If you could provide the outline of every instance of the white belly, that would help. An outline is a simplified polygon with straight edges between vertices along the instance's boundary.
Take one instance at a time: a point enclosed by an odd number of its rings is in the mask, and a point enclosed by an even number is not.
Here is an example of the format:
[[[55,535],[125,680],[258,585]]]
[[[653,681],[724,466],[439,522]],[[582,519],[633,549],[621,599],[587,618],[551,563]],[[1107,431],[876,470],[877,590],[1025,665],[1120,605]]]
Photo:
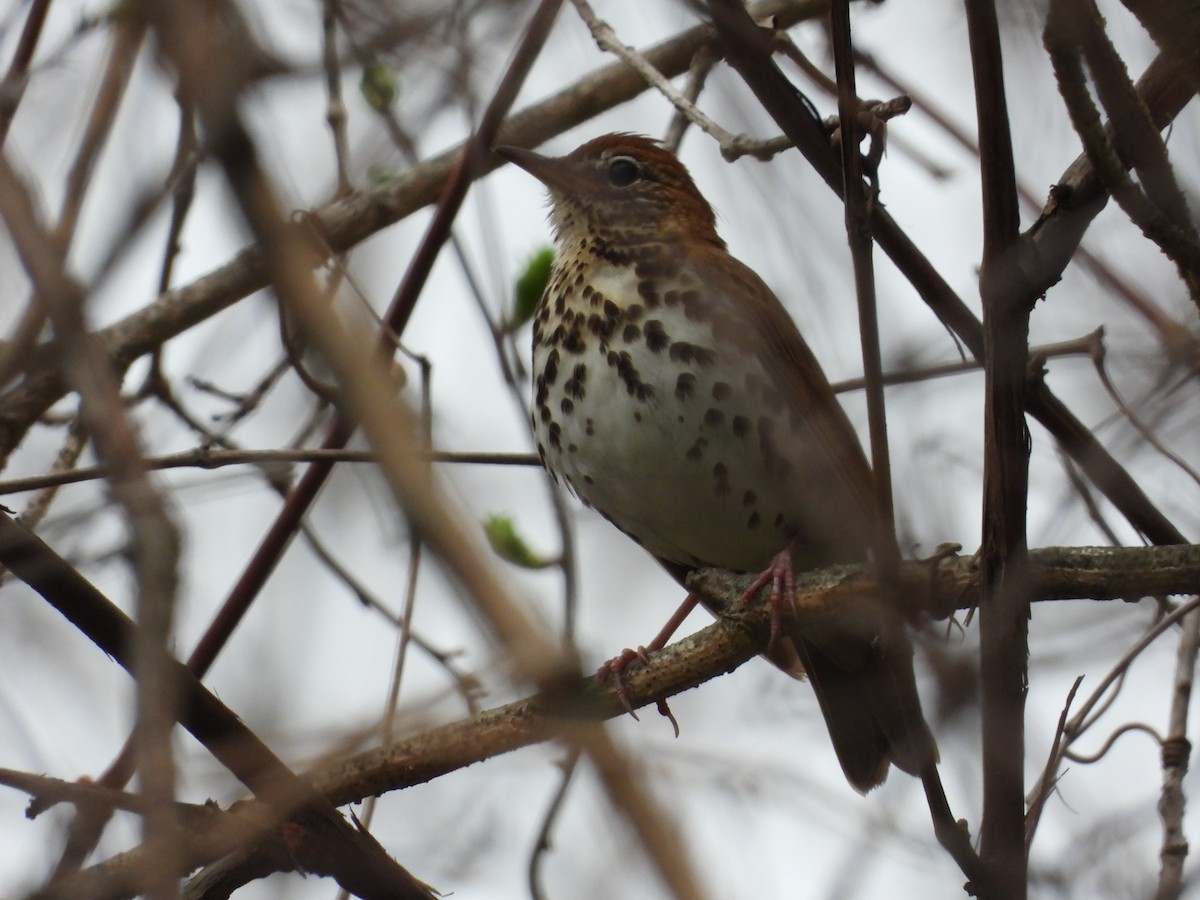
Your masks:
[[[745,571],[759,571],[797,533],[800,499],[778,477],[779,456],[770,457],[776,442],[786,443],[786,419],[770,412],[765,395],[773,390],[755,356],[715,351],[711,326],[661,308],[649,308],[629,322],[622,317],[606,335],[583,328],[574,340],[535,342],[535,372],[540,375],[533,419],[539,449],[547,466],[570,484],[578,496],[660,558],[690,566],[709,565]],[[613,295],[629,285],[599,283]]]

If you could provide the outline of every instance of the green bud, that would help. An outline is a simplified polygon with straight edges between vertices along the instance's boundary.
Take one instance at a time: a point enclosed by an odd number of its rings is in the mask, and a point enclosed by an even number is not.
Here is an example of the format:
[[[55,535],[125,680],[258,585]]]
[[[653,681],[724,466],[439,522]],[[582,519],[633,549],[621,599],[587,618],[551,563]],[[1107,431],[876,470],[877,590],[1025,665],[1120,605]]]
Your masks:
[[[497,514],[488,517],[483,525],[489,543],[496,554],[508,562],[526,569],[542,569],[554,565],[556,561],[540,556],[534,552],[517,532],[514,521],[510,516]]]
[[[507,331],[515,331],[531,319],[548,282],[554,259],[554,250],[550,247],[545,247],[533,255],[522,274],[515,283],[513,310],[507,325]]]
[[[394,68],[384,63],[376,61],[369,64],[363,70],[360,82],[360,93],[372,109],[378,112],[384,112],[392,106],[398,93],[399,84]]]

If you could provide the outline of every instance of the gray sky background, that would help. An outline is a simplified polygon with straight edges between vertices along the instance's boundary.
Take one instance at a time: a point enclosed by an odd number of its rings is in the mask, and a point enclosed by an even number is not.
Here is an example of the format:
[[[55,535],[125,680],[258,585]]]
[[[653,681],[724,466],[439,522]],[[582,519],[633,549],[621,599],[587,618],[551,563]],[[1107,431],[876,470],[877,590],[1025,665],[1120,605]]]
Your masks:
[[[962,876],[934,841],[918,782],[899,773],[865,799],[844,784],[810,690],[758,661],[671,702],[683,730],[679,740],[654,712],[612,723],[613,734],[641,766],[713,897],[961,897]],[[387,694],[397,635],[380,614],[365,610],[297,540],[206,682],[296,767],[371,734]],[[680,153],[714,207],[728,245],[777,291],[834,381],[861,373],[853,285],[839,205],[798,154],[724,164],[714,142],[692,129]],[[100,773],[122,743],[132,718],[132,682],[22,585],[8,579],[0,606],[0,765],[69,779]],[[558,777],[559,748],[537,746],[383,799],[372,831],[405,866],[456,898],[524,898],[527,859]],[[1070,765],[1036,835],[1031,870],[1068,879],[1034,886],[1040,896],[1145,896],[1157,874],[1159,748],[1137,733],[1123,738],[1099,765]],[[977,373],[888,390],[889,421],[901,538],[916,555],[953,540],[972,552],[979,542],[983,376]],[[502,384],[488,334],[450,250],[443,252],[403,341],[432,364],[435,446],[451,450],[528,451],[526,415]],[[327,201],[335,184],[321,73],[318,2],[243,3],[262,41],[302,73],[266,84],[244,107],[287,204],[298,210]],[[894,122],[881,180],[886,207],[975,311],[981,239],[977,163],[918,110]],[[188,653],[280,506],[248,468],[163,474],[186,539],[176,647]],[[1074,339],[1104,325],[1112,376],[1164,441],[1197,463],[1195,385],[1144,400],[1165,372],[1155,334],[1075,265],[1033,313],[1033,344]],[[53,211],[104,61],[104,33],[70,37],[82,14],[104,8],[77,0],[53,5],[44,52],[7,145]],[[1084,696],[1152,621],[1153,606],[1142,604],[1045,604],[1034,610],[1026,772],[1030,784],[1042,766],[1069,685],[1085,673]],[[650,559],[600,518],[572,503],[581,572],[578,638],[587,666],[649,640],[683,596]],[[169,85],[144,53],[85,209],[73,262],[87,279],[139,188],[160,183],[173,155],[176,115]],[[854,5],[855,40],[962,126],[975,130],[970,68],[961,4],[891,2]],[[548,897],[664,896],[642,852],[585,770],[568,799],[543,873]],[[330,481],[310,520],[342,564],[398,611],[409,564],[407,532],[375,472],[347,465]],[[1041,14],[1034,4],[1009,4],[1005,52],[1019,179],[1040,198],[1079,152],[1040,43]],[[474,186],[456,229],[496,316],[502,313],[523,260],[549,240],[542,188],[510,167]],[[272,300],[258,294],[169,344],[165,363],[196,415],[220,413],[225,405],[182,384],[186,373],[243,391],[281,358]],[[1114,411],[1087,359],[1051,360],[1048,381],[1191,539],[1200,534],[1198,486],[1152,451]],[[40,533],[119,603],[132,607],[120,522],[95,485],[66,488]],[[470,520],[508,512],[535,548],[553,555],[560,541],[541,472],[465,465],[438,471]],[[415,628],[487,682],[486,707],[515,697],[488,643],[436,567],[422,566]],[[957,360],[955,342],[880,253],[877,258],[885,369]],[[1110,205],[1090,229],[1084,244],[1195,332],[1196,316],[1170,264]],[[1030,546],[1105,543],[1068,483],[1052,441],[1032,424]],[[463,139],[473,119],[460,103],[428,115],[456,62],[445,46],[402,68],[397,113],[428,157]],[[0,896],[15,896],[39,883],[59,851],[61,813],[25,821],[23,794],[0,792]],[[247,242],[217,171],[202,170],[175,282],[184,284],[226,262]],[[1165,730],[1176,638],[1167,635],[1134,666],[1117,701],[1083,749],[1095,749],[1114,726],[1136,718]],[[93,324],[117,321],[153,299],[167,218],[161,212],[91,301]],[[373,237],[350,255],[355,282],[376,311],[386,305],[429,219],[427,210]],[[568,3],[516,106],[532,103],[607,62]],[[954,813],[979,825],[978,713],[973,706],[935,724]],[[405,676],[400,729],[415,730],[463,715],[442,671],[416,653]],[[278,448],[297,435],[312,402],[293,376],[234,434],[245,447]],[[405,167],[347,78],[352,177],[358,187]],[[644,48],[696,21],[685,5],[596,2],[625,44]],[[555,155],[607,130],[663,135],[672,114],[668,102],[651,92],[547,144]],[[727,129],[766,138],[776,131],[731,70],[718,65],[700,105]],[[514,40],[490,12],[474,23],[469,85],[478,103],[487,102]],[[182,799],[230,801],[241,791],[190,737],[179,737]],[[495,563],[549,629],[561,625],[561,575],[521,571]],[[1168,144],[1195,209],[1200,122],[1194,102],[1177,121]],[[155,455],[195,447],[196,437],[157,408],[139,409],[145,444]],[[1104,5],[1111,32],[1136,77],[1156,50],[1134,21],[1114,3]],[[241,891],[245,898],[332,898],[330,882],[281,875]],[[42,472],[58,450],[59,431],[35,429],[2,477]],[[942,626],[940,648],[952,659],[970,659],[978,631]],[[23,303],[26,284],[8,243],[0,241],[0,273]],[[24,6],[13,2],[1,16],[0,53],[10,58]],[[136,822],[122,817],[105,838],[101,858],[137,840]],[[819,27],[794,28],[796,42],[828,71]],[[865,439],[865,401],[854,392],[842,398]],[[923,698],[932,715],[940,700],[920,652]],[[836,104],[797,78],[825,116]],[[9,328],[22,306],[0,302],[0,325]],[[862,73],[862,96],[891,95]],[[1137,543],[1131,530],[1105,508],[1122,541]],[[506,15],[522,23],[530,5],[517,3]]]

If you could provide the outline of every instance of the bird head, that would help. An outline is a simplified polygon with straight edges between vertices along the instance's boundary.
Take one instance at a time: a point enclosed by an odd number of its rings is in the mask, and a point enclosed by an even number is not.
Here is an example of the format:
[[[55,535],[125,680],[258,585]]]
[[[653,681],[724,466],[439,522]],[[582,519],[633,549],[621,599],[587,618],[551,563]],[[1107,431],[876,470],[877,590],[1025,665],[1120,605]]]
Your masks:
[[[602,241],[610,234],[625,242],[644,234],[648,238],[690,238],[721,243],[715,232],[715,214],[680,161],[655,141],[638,135],[620,133],[601,136],[584,144],[565,156],[553,158],[511,146],[495,147],[497,153],[530,173],[550,190],[551,219],[558,240],[570,239],[578,228]]]

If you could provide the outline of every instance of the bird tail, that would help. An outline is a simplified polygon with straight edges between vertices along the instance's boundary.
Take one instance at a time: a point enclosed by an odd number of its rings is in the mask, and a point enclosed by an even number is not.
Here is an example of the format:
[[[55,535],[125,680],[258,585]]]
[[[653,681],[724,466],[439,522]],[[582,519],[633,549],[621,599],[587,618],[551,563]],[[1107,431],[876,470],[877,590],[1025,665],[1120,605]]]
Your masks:
[[[839,760],[849,783],[864,794],[884,781],[890,764],[918,777],[939,761],[936,743],[922,713],[914,675],[912,646],[898,621],[865,634],[807,628],[791,623],[771,654],[772,662],[797,677],[809,676]]]

